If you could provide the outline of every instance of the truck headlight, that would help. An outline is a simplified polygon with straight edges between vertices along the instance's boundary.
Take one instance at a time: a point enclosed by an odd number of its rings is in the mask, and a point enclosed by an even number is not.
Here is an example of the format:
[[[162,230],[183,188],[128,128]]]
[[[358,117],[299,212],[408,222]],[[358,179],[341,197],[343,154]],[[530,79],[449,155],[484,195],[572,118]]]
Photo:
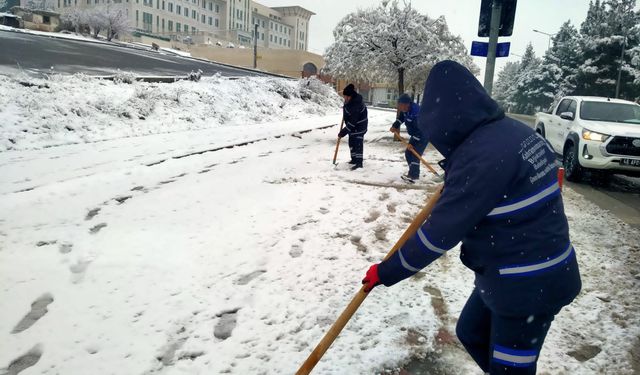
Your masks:
[[[584,129],[583,128],[582,133],[582,138],[586,140],[588,140],[602,142],[606,141],[609,137],[609,135],[604,134]]]

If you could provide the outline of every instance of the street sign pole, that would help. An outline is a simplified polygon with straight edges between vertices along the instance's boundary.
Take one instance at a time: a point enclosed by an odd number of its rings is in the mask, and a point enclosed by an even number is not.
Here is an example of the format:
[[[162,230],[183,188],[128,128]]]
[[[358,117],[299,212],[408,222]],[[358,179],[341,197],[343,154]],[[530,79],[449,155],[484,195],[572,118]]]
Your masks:
[[[258,25],[257,22],[254,26],[254,45],[253,68],[256,69],[257,69],[257,51],[258,31]]]
[[[497,46],[500,26],[502,6],[501,0],[492,0],[492,6],[489,41],[488,52],[485,71],[484,87],[488,94],[492,95],[493,82],[495,66]]]

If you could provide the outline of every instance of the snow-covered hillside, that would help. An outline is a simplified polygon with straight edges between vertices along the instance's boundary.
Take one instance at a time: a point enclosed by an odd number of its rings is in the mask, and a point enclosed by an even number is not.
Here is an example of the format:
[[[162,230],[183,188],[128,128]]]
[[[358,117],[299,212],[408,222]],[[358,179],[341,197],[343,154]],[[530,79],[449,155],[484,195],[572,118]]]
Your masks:
[[[132,81],[132,76],[122,74],[115,82],[79,75],[69,76],[55,75],[47,79],[36,79],[24,76],[16,78],[0,75],[0,151],[40,148],[65,144],[90,142],[149,134],[168,133],[186,130],[210,129],[222,126],[243,125],[316,116],[336,112],[341,104],[340,98],[334,90],[315,79],[291,80],[276,78],[242,78],[232,79],[217,77],[204,78],[199,82],[183,81],[166,84],[156,84]]]

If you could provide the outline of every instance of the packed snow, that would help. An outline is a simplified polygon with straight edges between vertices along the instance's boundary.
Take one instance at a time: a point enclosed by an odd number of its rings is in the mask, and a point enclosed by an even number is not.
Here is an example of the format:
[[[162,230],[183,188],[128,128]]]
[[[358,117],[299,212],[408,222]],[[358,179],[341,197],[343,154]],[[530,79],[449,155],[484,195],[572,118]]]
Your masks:
[[[403,148],[387,131],[396,113],[370,109],[370,130],[366,137],[364,170],[349,172],[346,140],[341,143],[337,168],[331,164],[340,117],[336,95],[316,81],[287,81],[267,78],[225,79],[216,77],[196,83],[152,84],[101,81],[82,76],[54,77],[25,86],[12,78],[1,78],[2,146],[0,170],[0,372],[32,374],[263,374],[294,373],[358,289],[366,268],[383,258],[440,182],[428,173],[415,185],[404,185],[399,177],[406,170]],[[638,370],[640,338],[640,235],[610,214],[598,209],[572,190],[565,187],[564,198],[583,277],[583,293],[557,316],[538,365],[541,374],[632,374]],[[436,374],[481,374],[453,336],[456,319],[472,287],[473,274],[458,261],[458,249],[414,277],[392,288],[376,288],[317,366],[316,374],[395,373],[416,368]],[[442,157],[429,147],[424,158],[434,163]]]
[[[64,144],[90,142],[126,137],[191,130],[209,129],[221,126],[234,126],[324,115],[338,112],[341,101],[336,92],[316,79],[290,80],[275,78],[243,78],[233,79],[218,77],[203,78],[200,82],[182,81],[169,84],[157,84],[133,81],[129,75],[123,73],[113,81],[102,80],[80,74],[72,76],[54,75],[46,79],[37,79],[24,76],[16,78],[0,75],[0,113],[2,120],[0,131],[0,151],[48,147]]]

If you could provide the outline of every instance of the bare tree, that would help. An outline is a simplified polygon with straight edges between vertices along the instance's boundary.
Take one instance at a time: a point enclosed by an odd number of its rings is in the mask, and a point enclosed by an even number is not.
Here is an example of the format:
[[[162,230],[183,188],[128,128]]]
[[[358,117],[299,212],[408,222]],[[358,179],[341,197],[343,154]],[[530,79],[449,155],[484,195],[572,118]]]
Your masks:
[[[104,9],[104,25],[106,30],[107,36],[107,40],[110,41],[115,37],[121,35],[125,33],[130,32],[131,28],[128,17],[126,13],[124,6],[113,4],[108,4]]]
[[[87,11],[83,9],[75,8],[75,7],[68,10],[61,15],[61,20],[66,23],[67,23],[73,27],[76,33],[81,32],[81,29],[86,27],[89,23],[88,19],[89,15]]]

